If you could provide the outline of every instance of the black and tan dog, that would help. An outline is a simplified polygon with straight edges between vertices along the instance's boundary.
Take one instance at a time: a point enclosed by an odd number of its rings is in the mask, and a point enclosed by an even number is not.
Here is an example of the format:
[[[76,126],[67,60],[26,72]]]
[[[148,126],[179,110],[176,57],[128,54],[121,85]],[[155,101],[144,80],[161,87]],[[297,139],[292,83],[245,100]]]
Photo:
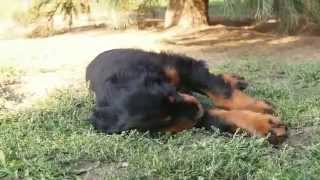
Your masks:
[[[94,92],[96,100],[96,106],[90,118],[91,122],[96,129],[106,133],[117,133],[131,129],[155,131],[177,132],[194,127],[204,127],[209,129],[212,125],[224,131],[233,132],[239,128],[248,132],[253,135],[267,136],[270,133],[269,139],[271,143],[280,143],[286,136],[286,126],[282,124],[278,118],[272,115],[273,109],[269,104],[263,101],[257,100],[240,91],[248,85],[243,78],[232,75],[215,75],[210,73],[204,61],[199,61],[185,56],[173,54],[146,52],[141,50],[131,49],[114,49],[100,54],[87,66],[86,79],[90,84],[90,89]],[[191,96],[191,92],[197,92],[208,96],[214,104],[214,108],[205,111],[195,96]]]

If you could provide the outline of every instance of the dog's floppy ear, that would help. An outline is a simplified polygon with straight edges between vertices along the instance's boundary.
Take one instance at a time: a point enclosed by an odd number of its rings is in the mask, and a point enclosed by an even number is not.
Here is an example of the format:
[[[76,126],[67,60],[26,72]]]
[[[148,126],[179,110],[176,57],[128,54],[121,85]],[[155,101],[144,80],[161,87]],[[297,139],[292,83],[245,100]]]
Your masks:
[[[109,107],[110,106],[106,106],[104,107],[96,107],[94,108],[92,113],[89,118],[90,123],[91,122],[95,129],[99,130],[99,131],[107,133],[116,133],[121,131],[117,128],[116,129],[117,121],[117,116],[113,108]]]

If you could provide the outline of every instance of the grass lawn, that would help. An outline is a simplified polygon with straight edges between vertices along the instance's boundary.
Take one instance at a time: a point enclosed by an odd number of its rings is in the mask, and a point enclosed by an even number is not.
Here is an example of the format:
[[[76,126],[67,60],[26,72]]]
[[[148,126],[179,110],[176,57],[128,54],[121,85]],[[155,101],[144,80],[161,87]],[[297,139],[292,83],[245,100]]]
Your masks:
[[[85,120],[93,103],[92,97],[88,95],[85,85],[68,89],[61,89],[47,98],[35,104],[32,108],[17,112],[10,112],[4,108],[0,109],[0,178],[10,179],[14,177],[40,179],[95,179],[104,177],[108,179],[291,179],[319,179],[320,175],[320,62],[315,62],[295,63],[295,64],[280,63],[274,60],[262,59],[257,60],[248,58],[235,61],[214,67],[213,72],[234,72],[244,76],[252,83],[247,92],[257,97],[266,99],[274,103],[278,113],[291,130],[291,136],[287,142],[278,148],[271,147],[263,138],[248,138],[240,134],[225,136],[217,132],[210,132],[197,129],[191,130],[175,135],[151,135],[147,133],[130,132],[119,135],[107,135],[96,133]],[[13,79],[19,79],[20,73],[7,73],[4,69],[0,73],[11,74]]]

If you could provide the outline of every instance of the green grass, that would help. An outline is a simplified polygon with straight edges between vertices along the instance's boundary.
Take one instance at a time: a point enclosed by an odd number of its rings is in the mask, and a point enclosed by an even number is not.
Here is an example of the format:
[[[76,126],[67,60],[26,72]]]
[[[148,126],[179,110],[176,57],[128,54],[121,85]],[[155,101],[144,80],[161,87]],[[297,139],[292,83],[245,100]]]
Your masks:
[[[233,20],[237,20],[245,18],[252,18],[251,12],[252,10],[247,7],[246,6],[243,2],[239,2],[235,1],[231,3],[232,2],[226,3],[225,1],[221,0],[209,0],[209,16],[213,16],[212,17],[216,16],[221,17],[225,17]]]
[[[104,176],[108,179],[291,179],[318,179],[320,175],[320,134],[315,133],[308,137],[308,142],[284,145],[278,148],[271,147],[263,138],[249,138],[242,135],[224,136],[217,132],[210,132],[197,129],[186,131],[176,135],[151,135],[147,133],[130,132],[119,135],[106,135],[95,132],[85,120],[93,104],[93,99],[88,94],[84,86],[80,88],[64,89],[58,91],[29,109],[17,112],[10,112],[4,109],[0,111],[0,177],[6,178],[61,179],[74,179],[91,176],[100,177]],[[267,99],[274,103],[281,118],[288,124],[290,129],[297,128],[313,128],[319,130],[320,114],[320,63],[314,62],[299,64],[287,64],[266,60],[253,61],[248,59],[235,62],[226,63],[212,70],[216,72],[237,72],[247,78],[252,83],[247,92],[257,97]],[[86,171],[90,175],[85,175]]]
[[[13,65],[6,63],[2,63],[2,64],[0,67],[0,110],[5,108],[7,103],[12,103],[17,101],[21,98],[21,94],[16,93],[14,90],[13,86],[19,83],[21,77],[24,73],[22,70],[17,68]]]

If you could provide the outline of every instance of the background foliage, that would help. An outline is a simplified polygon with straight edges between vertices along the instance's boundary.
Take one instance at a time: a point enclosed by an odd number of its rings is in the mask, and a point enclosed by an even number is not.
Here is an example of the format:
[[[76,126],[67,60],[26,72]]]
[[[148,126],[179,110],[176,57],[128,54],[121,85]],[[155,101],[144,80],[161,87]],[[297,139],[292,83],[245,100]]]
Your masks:
[[[277,31],[283,33],[292,34],[298,32],[306,25],[311,24],[320,25],[320,1],[316,0],[262,0],[209,0],[209,8],[210,16],[213,17],[217,16],[235,20],[246,18],[254,19],[256,23],[265,22],[270,19],[278,20],[279,24]],[[53,15],[63,15],[67,25],[71,27],[75,18],[81,13],[95,13],[91,11],[103,10],[106,12],[136,12],[143,15],[147,12],[154,11],[161,11],[161,18],[164,18],[164,12],[168,0],[32,0],[28,10],[22,9],[20,3],[13,1],[8,2],[4,0],[2,8],[6,7],[9,9],[18,9],[14,14],[14,18],[20,22],[25,24],[34,22],[42,18],[47,20],[49,25],[52,24]],[[8,16],[5,8],[4,11],[0,12],[0,16]],[[92,7],[89,12],[84,10],[88,7]],[[98,6],[100,8],[93,8]]]

